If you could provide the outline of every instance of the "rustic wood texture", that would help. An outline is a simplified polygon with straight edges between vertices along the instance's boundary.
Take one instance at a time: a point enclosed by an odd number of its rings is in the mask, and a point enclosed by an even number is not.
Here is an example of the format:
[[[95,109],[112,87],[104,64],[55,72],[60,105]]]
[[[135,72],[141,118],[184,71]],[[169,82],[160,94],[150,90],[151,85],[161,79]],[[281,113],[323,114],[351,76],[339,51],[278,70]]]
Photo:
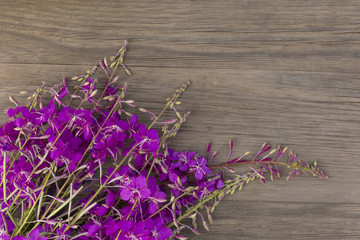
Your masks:
[[[192,115],[172,144],[174,148],[196,150],[203,154],[208,141],[225,156],[227,152],[227,143],[230,138],[235,140],[235,154],[241,154],[246,151],[255,151],[266,141],[274,145],[286,144],[296,151],[303,160],[312,161],[316,160],[331,178],[327,180],[318,180],[308,176],[302,176],[286,182],[284,178],[266,184],[254,183],[225,200],[214,213],[214,224],[208,233],[203,228],[201,236],[186,235],[193,239],[360,239],[360,110],[360,0],[340,0],[313,1],[307,0],[227,0],[221,1],[207,0],[151,1],[147,0],[121,1],[81,1],[61,0],[57,1],[0,1],[0,109],[5,110],[11,104],[7,99],[9,93],[21,99],[18,92],[22,90],[33,89],[43,81],[53,84],[65,76],[71,76],[82,73],[104,56],[111,56],[126,38],[129,42],[127,62],[135,76],[126,79],[131,87],[128,95],[155,112],[160,110],[164,99],[186,80],[193,82],[191,88],[184,94],[182,110],[190,110]]]

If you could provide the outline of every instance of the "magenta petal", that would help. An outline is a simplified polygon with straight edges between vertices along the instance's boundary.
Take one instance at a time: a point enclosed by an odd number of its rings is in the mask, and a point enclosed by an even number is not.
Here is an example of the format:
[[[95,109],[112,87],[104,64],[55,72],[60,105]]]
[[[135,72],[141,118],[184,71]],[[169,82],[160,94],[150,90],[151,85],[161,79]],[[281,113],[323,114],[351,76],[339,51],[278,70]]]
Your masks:
[[[10,118],[14,116],[15,114],[16,116],[16,110],[11,108],[9,108],[7,112],[7,116]]]
[[[132,192],[127,189],[123,189],[120,194],[121,198],[126,201],[127,201],[131,198]]]
[[[211,173],[211,171],[208,167],[204,165],[205,166],[202,166],[203,171],[207,174]]]
[[[177,181],[178,175],[176,173],[172,172],[170,172],[169,175],[169,180],[174,183],[178,182]]]
[[[158,140],[155,141],[152,141],[149,145],[148,147],[150,151],[152,151],[155,157],[157,151],[159,148]]]
[[[222,180],[218,180],[216,186],[218,188],[222,188],[224,184],[223,184]]]
[[[21,236],[15,236],[11,239],[14,240],[28,240],[28,238]],[[10,240],[10,238],[6,236],[5,235],[5,239],[3,240]]]
[[[116,223],[112,225],[111,226],[106,228],[106,235],[109,236],[114,233],[119,231],[120,229],[120,223]]]
[[[116,198],[116,194],[112,193],[114,192],[109,192],[109,193],[106,199],[106,205],[111,206],[113,206],[115,204]]]
[[[100,231],[100,226],[96,224],[94,224],[90,226],[88,230],[88,233],[90,237],[91,237],[95,236],[98,231],[99,229]]]
[[[91,126],[86,125],[84,131],[84,137],[86,140],[90,140],[91,139],[91,135],[92,133],[90,127]]]
[[[147,136],[152,139],[157,139],[158,137],[158,131],[154,129],[150,129],[148,132]]]
[[[130,119],[129,122],[133,125],[137,124],[138,120],[138,119],[137,115],[133,115]]]
[[[120,227],[122,231],[127,232],[129,232],[132,227],[133,227],[135,223],[131,221],[127,220],[123,221],[120,222]]]
[[[136,177],[135,180],[135,184],[136,188],[142,188],[146,186],[146,178],[143,176],[138,176],[140,177]]]
[[[143,124],[141,124],[139,131],[140,134],[144,136],[145,134],[146,136],[147,129],[145,125]]]
[[[143,222],[137,222],[133,230],[134,233],[137,234],[142,233],[144,231],[145,225]]]
[[[100,207],[96,210],[96,214],[98,217],[102,217],[103,216],[107,213],[108,209],[107,207],[102,206]]]
[[[146,229],[151,230],[149,231],[153,230],[154,226],[154,222],[151,218],[147,218],[144,223],[145,223],[145,225]]]
[[[72,160],[76,162],[76,163],[82,159],[83,155],[80,153],[75,153],[73,156]]]
[[[129,125],[126,121],[120,120],[117,125],[123,130],[127,130],[129,127]]]
[[[164,240],[168,238],[172,235],[172,232],[170,228],[166,227],[162,228],[158,233],[158,239],[164,239]]]
[[[154,194],[154,196],[155,198],[161,201],[165,201],[166,199],[166,194],[163,192],[160,191]]]
[[[23,127],[21,126],[25,125],[26,121],[24,119],[20,118],[16,118],[14,121],[15,126],[19,127]]]
[[[31,231],[29,235],[30,237],[30,239],[38,239],[40,233],[38,229],[36,227],[35,229]]]
[[[203,178],[203,174],[201,170],[197,170],[195,173],[195,177],[197,180],[201,180]]]
[[[146,190],[141,190],[139,191],[141,195],[141,199],[145,199],[149,197],[151,195],[151,191],[148,189],[144,189]]]
[[[157,211],[157,206],[154,202],[150,202],[148,208],[148,213],[151,215]]]

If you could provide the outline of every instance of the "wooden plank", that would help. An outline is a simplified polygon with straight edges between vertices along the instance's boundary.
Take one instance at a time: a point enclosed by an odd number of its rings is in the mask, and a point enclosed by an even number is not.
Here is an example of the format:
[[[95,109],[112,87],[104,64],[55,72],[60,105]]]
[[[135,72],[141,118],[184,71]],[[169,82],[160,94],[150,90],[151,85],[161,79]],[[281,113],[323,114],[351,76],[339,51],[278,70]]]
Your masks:
[[[287,182],[283,179],[265,186],[257,183],[246,189],[245,200],[267,199],[271,201],[307,202],[360,203],[359,177],[356,171],[360,166],[359,160],[352,157],[357,154],[360,147],[358,131],[354,130],[358,125],[357,121],[360,117],[360,113],[357,108],[358,100],[350,94],[357,94],[349,89],[357,84],[359,80],[340,74],[317,74],[317,81],[308,82],[307,88],[303,79],[311,78],[312,74],[300,74],[292,72],[278,72],[271,75],[263,71],[244,72],[240,70],[224,69],[220,71],[191,68],[186,71],[176,68],[133,67],[134,76],[122,78],[129,82],[128,98],[137,100],[139,106],[145,107],[154,112],[160,112],[164,104],[164,99],[186,80],[192,81],[192,85],[182,98],[183,103],[179,110],[193,112],[177,138],[171,141],[172,146],[179,150],[191,149],[203,153],[207,142],[212,141],[215,149],[220,149],[221,153],[218,163],[222,162],[228,151],[227,142],[232,138],[235,142],[234,155],[240,155],[247,151],[256,152],[263,142],[267,141],[273,145],[286,144],[296,151],[303,160],[317,161],[331,177],[328,181],[318,181],[310,177],[301,177],[293,181]],[[54,84],[65,76],[79,75],[86,70],[87,66],[23,65],[20,72],[18,65],[4,64],[0,71],[0,76],[12,75],[0,83],[2,100],[6,98],[10,91],[19,101],[25,101],[13,90],[20,89],[24,83],[33,89],[40,84],[40,79],[47,79]],[[278,80],[279,75],[284,79],[291,79],[284,83]],[[4,101],[2,106],[3,110],[10,103]],[[15,85],[15,79],[25,79]],[[148,121],[144,114],[142,120]],[[328,89],[330,83],[334,88]],[[173,78],[177,81],[168,81]]]
[[[318,1],[257,0],[251,1],[228,0],[224,1],[151,1],[143,0],[123,2],[107,0],[103,1],[20,1],[0,2],[0,99],[0,109],[4,110],[10,105],[6,98],[10,94],[23,101],[24,97],[16,93],[22,90],[33,89],[43,81],[53,84],[65,77],[82,73],[104,56],[113,54],[124,39],[129,39],[128,65],[134,73],[133,77],[127,79],[131,87],[127,95],[155,112],[160,111],[164,100],[183,82],[190,80],[193,86],[183,96],[182,111],[190,110],[192,114],[179,135],[171,143],[174,148],[196,150],[203,154],[207,141],[212,141],[215,149],[221,149],[219,161],[227,155],[227,143],[230,138],[234,139],[236,148],[233,154],[241,154],[246,151],[254,152],[265,140],[273,144],[288,144],[303,160],[317,161],[332,178],[323,182],[306,176],[287,182],[283,179],[264,185],[257,182],[248,186],[243,191],[227,198],[214,215],[215,224],[210,232],[194,239],[360,239],[359,224],[360,193],[359,182],[359,107],[360,83],[359,78],[360,2],[356,0],[342,1],[338,0]]]
[[[0,11],[0,23],[2,35],[0,42],[2,49],[0,53],[0,62],[14,63],[75,64],[97,61],[104,53],[110,54],[118,48],[121,40],[129,39],[132,53],[129,57],[130,63],[142,66],[177,67],[199,67],[257,69],[271,69],[332,72],[359,72],[358,68],[359,44],[360,34],[358,25],[360,5],[359,1],[337,1],[333,0],[322,3],[311,1],[262,0],[254,1],[180,1],[130,1],[125,3],[109,1],[89,1],[85,4],[77,1],[54,1],[50,3],[21,1],[2,3]]]
[[[186,236],[193,240],[210,239],[274,239],[297,239],[301,240],[320,239],[343,239],[352,240],[359,239],[360,233],[359,213],[360,205],[345,204],[305,203],[283,203],[263,201],[257,202],[228,201],[216,210],[214,216],[214,225],[210,225],[210,232],[206,232],[205,228],[201,228],[202,235],[194,237],[192,233],[188,231]]]

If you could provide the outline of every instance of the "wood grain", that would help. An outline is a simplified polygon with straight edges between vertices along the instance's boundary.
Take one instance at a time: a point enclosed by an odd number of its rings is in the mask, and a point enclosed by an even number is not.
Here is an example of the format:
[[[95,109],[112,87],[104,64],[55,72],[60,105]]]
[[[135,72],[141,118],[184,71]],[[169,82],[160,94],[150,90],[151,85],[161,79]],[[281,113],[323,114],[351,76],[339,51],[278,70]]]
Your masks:
[[[63,77],[82,73],[104,56],[111,56],[126,38],[129,42],[128,64],[135,76],[123,79],[130,83],[129,97],[156,112],[161,109],[164,99],[183,82],[190,80],[193,86],[184,94],[182,110],[190,110],[192,115],[172,144],[174,148],[196,150],[203,154],[208,141],[225,156],[227,152],[227,142],[231,137],[235,142],[235,155],[250,151],[255,152],[266,140],[274,145],[285,144],[297,152],[302,159],[310,161],[316,160],[331,178],[325,182],[304,176],[286,182],[283,178],[267,184],[254,183],[248,186],[243,191],[227,198],[216,211],[214,217],[215,225],[201,236],[186,235],[194,239],[360,239],[360,159],[359,121],[360,117],[360,70],[359,66],[360,46],[360,2],[356,0],[296,1],[283,0],[171,1],[151,1],[141,0],[124,2],[116,1],[24,1],[0,1],[0,99],[0,109],[4,110],[11,104],[6,100],[9,93],[22,100],[18,92],[25,89],[33,89],[43,81],[53,84]]]

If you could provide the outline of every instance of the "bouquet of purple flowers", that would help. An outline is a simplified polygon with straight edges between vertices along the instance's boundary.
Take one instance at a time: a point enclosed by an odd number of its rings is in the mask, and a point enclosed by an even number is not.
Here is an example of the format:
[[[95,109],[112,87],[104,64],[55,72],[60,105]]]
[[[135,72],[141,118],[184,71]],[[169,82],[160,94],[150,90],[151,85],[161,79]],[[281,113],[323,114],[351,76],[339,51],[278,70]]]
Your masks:
[[[186,239],[181,234],[182,230],[189,229],[198,235],[197,224],[199,220],[208,231],[208,223],[212,223],[212,213],[226,194],[232,194],[255,179],[265,182],[266,177],[280,176],[279,166],[290,168],[288,178],[297,175],[307,173],[320,178],[326,178],[325,174],[319,169],[316,162],[309,164],[302,161],[291,151],[283,162],[282,159],[288,149],[281,146],[273,149],[265,143],[256,154],[252,155],[248,152],[239,157],[232,157],[233,142],[230,140],[230,151],[227,159],[217,166],[213,162],[218,152],[210,153],[210,143],[207,147],[207,156],[201,156],[195,152],[184,151],[178,152],[168,147],[168,139],[174,137],[188,117],[190,113],[181,113],[175,108],[181,103],[178,99],[190,84],[185,82],[171,97],[166,99],[165,107],[160,113],[156,114],[135,105],[135,101],[126,98],[127,82],[119,84],[119,69],[123,69],[127,74],[132,75],[124,62],[126,42],[115,56],[101,60],[100,64],[82,75],[67,79],[52,87],[48,87],[44,84],[34,91],[21,92],[29,95],[27,104],[22,105],[12,97],[9,98],[16,106],[7,110],[8,120],[0,127],[0,149],[1,155],[0,174],[1,178],[0,189],[0,239],[29,240],[62,239],[92,240],[113,239],[140,239],[145,240]],[[238,165],[249,165],[249,172],[234,174],[230,177],[226,176],[225,171],[236,172],[232,167]],[[135,111],[145,112],[150,115],[152,123],[147,126],[139,121]],[[174,111],[174,117],[170,119],[163,119],[166,110]],[[101,83],[100,78],[106,78],[106,83]]]

